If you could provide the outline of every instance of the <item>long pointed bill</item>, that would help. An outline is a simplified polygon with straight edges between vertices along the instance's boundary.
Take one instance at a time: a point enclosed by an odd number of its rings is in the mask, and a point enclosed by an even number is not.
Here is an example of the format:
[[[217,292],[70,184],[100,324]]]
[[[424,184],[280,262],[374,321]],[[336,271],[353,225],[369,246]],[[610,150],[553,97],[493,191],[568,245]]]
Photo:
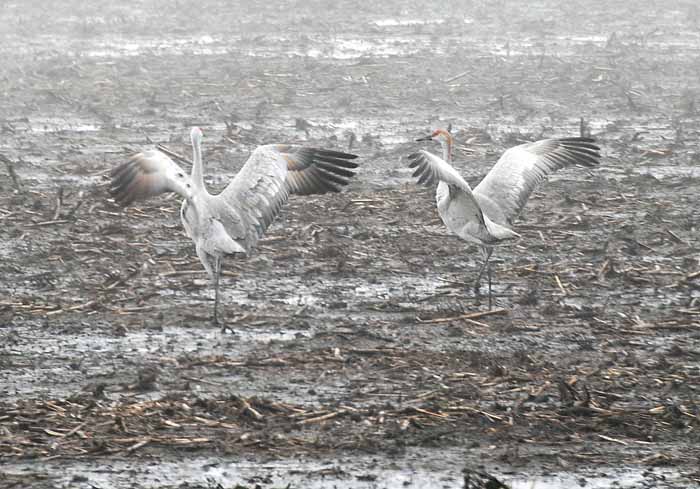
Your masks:
[[[432,140],[432,136],[424,136],[426,137],[419,138],[414,141],[430,141]]]

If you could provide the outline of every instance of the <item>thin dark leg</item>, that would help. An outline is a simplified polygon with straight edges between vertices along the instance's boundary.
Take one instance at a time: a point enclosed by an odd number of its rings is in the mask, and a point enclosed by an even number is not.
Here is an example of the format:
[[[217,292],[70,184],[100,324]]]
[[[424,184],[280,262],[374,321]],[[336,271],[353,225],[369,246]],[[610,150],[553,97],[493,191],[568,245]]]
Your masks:
[[[219,325],[218,316],[219,294],[219,281],[221,269],[221,257],[217,256],[215,259],[214,268],[214,276],[215,296],[214,313],[213,318],[213,322],[215,325]]]
[[[220,278],[223,259],[222,257],[217,257],[215,263],[215,305],[214,318],[213,323],[218,326],[221,325],[221,332],[224,333],[227,331],[229,331],[234,334],[236,333],[231,327],[226,325],[225,321],[219,322],[217,313],[220,300],[219,299],[219,278]]]
[[[484,272],[489,268],[489,291],[490,289],[490,275],[489,260],[491,255],[493,251],[493,247],[482,247],[481,249],[482,253],[485,258],[485,260],[479,272],[474,288],[474,292],[477,296],[479,293],[480,283]]]
[[[475,295],[478,295],[479,293],[481,279],[486,268],[488,264],[486,260],[480,269],[480,270],[475,283],[474,287],[474,291]]]
[[[488,304],[489,302],[489,310],[493,309],[492,308],[492,269],[490,261],[488,263],[488,283],[489,299]],[[490,258],[490,253],[489,256]]]

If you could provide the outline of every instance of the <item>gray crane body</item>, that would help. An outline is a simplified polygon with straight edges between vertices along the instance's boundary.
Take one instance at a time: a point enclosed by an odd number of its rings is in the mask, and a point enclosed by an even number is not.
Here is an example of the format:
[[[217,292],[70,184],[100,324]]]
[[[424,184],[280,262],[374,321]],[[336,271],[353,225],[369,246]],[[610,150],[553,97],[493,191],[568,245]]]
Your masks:
[[[521,145],[508,149],[474,190],[451,165],[452,136],[447,131],[440,129],[417,141],[434,140],[442,144],[442,158],[424,150],[409,155],[410,167],[415,169],[413,176],[418,178],[418,184],[432,185],[437,182],[436,199],[438,213],[448,229],[463,240],[478,244],[485,259],[476,280],[475,289],[477,293],[484,270],[488,267],[489,277],[489,306],[491,306],[491,274],[489,260],[495,246],[521,237],[510,228],[534,189],[551,173],[565,166],[576,164],[591,167],[598,164],[600,158],[599,149],[591,138],[571,138],[547,139]]]
[[[198,128],[193,128],[190,135],[193,149],[193,163],[191,175],[187,174],[163,152],[154,150],[139,153],[113,170],[110,191],[116,202],[124,206],[166,192],[177,192],[183,199],[180,215],[186,233],[193,241],[197,255],[215,287],[214,323],[218,323],[217,315],[219,294],[219,280],[222,259],[225,255],[248,254],[276,217],[290,194],[306,195],[340,191],[354,175],[358,165],[351,161],[356,155],[329,150],[278,144],[263,145],[255,149],[240,171],[220,194],[211,195],[204,185],[201,145],[202,133]]]

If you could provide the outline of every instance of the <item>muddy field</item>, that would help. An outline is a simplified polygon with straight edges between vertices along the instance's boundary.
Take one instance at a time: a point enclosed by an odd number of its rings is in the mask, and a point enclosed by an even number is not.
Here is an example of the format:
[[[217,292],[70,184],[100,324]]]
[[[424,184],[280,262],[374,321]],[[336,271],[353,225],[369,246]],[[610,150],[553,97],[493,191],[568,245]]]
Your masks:
[[[43,1],[3,2],[0,10],[0,487],[75,487],[224,488],[400,487],[485,488],[488,474],[513,488],[700,488],[700,240],[698,235],[700,48],[700,9],[692,1],[670,0],[657,9],[627,2],[541,0],[538,7],[516,1],[370,2],[336,5],[321,0],[231,7],[227,2],[180,0],[110,2],[94,0],[88,8],[73,0],[47,11]],[[229,333],[210,325],[214,292],[179,222],[179,200],[171,196],[121,210],[106,194],[109,170],[134,152],[158,144],[189,157],[188,135],[191,125],[202,126],[209,188],[220,191],[257,144],[295,142],[356,152],[362,165],[355,181],[340,195],[292,199],[251,258],[224,262],[223,310]],[[557,173],[533,195],[515,227],[523,239],[494,253],[494,309],[470,288],[480,264],[479,250],[449,235],[436,214],[433,191],[413,185],[405,156],[428,145],[413,140],[450,123],[457,139],[456,167],[475,185],[508,146],[543,137],[592,134],[602,147],[603,163],[596,169],[571,168]]]

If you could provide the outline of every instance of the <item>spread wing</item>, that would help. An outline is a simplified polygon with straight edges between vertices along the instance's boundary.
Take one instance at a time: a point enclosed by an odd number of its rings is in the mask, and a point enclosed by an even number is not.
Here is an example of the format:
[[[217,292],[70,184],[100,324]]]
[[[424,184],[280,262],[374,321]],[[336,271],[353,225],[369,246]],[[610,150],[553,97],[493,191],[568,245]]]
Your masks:
[[[255,150],[236,176],[218,197],[236,210],[242,222],[246,248],[253,247],[278,214],[290,193],[305,195],[339,191],[341,186],[346,185],[354,174],[353,170],[358,164],[348,161],[357,157],[354,155],[327,150],[281,145],[268,145],[259,147]]]
[[[441,181],[447,184],[449,191],[449,198],[462,208],[464,216],[473,216],[475,222],[485,226],[483,213],[471,190],[470,186],[452,166],[441,158],[425,150],[421,150],[416,153],[409,155],[409,167],[416,168],[412,176],[418,178],[417,184],[432,185]],[[448,196],[440,193],[438,188],[438,200]]]
[[[150,150],[135,155],[126,162],[112,170],[109,192],[119,205],[126,206],[137,200],[145,200],[151,197],[167,192],[176,192],[184,198],[190,200],[192,196],[192,185],[191,178],[175,163],[167,155],[157,150]]]
[[[441,158],[425,150],[421,150],[408,156],[410,162],[408,167],[415,168],[413,176],[418,178],[418,184],[425,185],[432,185],[442,181],[464,193],[478,207],[477,203],[473,196],[471,188],[467,182],[462,177],[452,166]]]
[[[497,163],[474,190],[476,196],[491,218],[510,224],[521,211],[535,187],[551,173],[565,166],[572,165],[581,165],[591,167],[598,165],[600,160],[599,147],[595,145],[593,139],[588,138],[572,137],[574,138],[547,139],[521,145],[508,149],[501,157]]]
[[[347,185],[354,174],[358,164],[352,161],[357,155],[334,151],[314,148],[278,145],[277,148],[287,162],[288,173],[287,178],[287,184],[290,193],[302,195],[319,194],[330,192],[339,192],[341,187]]]

